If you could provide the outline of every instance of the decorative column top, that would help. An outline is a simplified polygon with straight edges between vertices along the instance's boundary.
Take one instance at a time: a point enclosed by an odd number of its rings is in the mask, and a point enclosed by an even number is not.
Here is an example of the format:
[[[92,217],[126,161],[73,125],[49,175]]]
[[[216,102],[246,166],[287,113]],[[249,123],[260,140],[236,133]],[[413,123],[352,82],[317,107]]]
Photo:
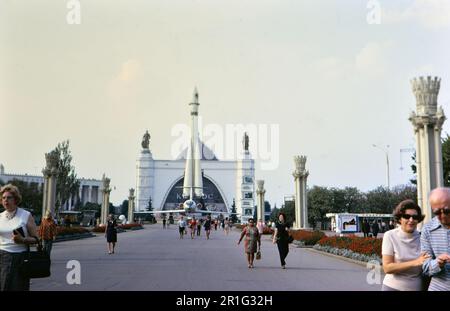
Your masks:
[[[431,76],[425,77],[427,78],[421,77],[412,79],[411,82],[413,92],[416,98],[416,109],[418,115],[435,115],[437,111],[437,99],[440,88],[440,83],[441,79],[437,77],[432,78]]]
[[[50,152],[45,154],[46,162],[46,166],[42,171],[44,175],[48,177],[53,175],[57,175],[58,173],[58,168],[59,156],[58,151],[54,150]]]
[[[134,197],[135,190],[136,189],[133,188],[129,189],[129,200],[134,200],[135,196]]]
[[[107,178],[104,173],[102,178],[103,186],[103,190],[101,190],[105,193],[109,193],[108,194],[111,192],[110,183],[110,178]]]
[[[304,177],[308,176],[309,173],[305,168],[307,157],[305,156],[294,156],[295,169],[293,173],[293,176],[296,178],[306,176]]]

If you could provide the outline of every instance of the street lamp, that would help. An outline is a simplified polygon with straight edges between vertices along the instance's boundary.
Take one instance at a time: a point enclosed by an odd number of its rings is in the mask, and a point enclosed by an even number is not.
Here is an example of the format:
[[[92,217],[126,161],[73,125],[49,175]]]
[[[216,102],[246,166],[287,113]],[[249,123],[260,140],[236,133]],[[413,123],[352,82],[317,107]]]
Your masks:
[[[374,144],[372,144],[373,147],[378,148],[384,152],[385,152],[386,158],[387,176],[387,186],[389,190],[390,188],[390,184],[389,167],[389,159],[388,150]],[[386,148],[389,148],[389,145],[386,145]]]

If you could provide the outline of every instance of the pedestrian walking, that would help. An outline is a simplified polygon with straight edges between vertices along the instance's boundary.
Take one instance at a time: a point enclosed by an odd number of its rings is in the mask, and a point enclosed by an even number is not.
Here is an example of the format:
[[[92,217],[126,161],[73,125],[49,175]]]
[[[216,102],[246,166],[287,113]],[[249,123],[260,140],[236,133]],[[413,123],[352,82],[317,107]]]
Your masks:
[[[257,224],[257,228],[260,235],[262,236],[264,231],[265,225],[265,223],[261,220],[263,219],[259,219]]]
[[[226,217],[224,222],[224,226],[225,234],[228,235],[230,229],[229,225],[229,221],[228,217]]]
[[[256,252],[260,250],[261,243],[260,236],[258,230],[254,225],[254,219],[250,218],[247,225],[244,228],[237,243],[239,245],[243,238],[245,237],[244,244],[244,248],[248,264],[248,268],[253,268],[253,264]]]
[[[194,238],[196,231],[197,222],[196,221],[195,217],[194,215],[190,221],[189,226],[191,235],[191,239],[195,239]]]
[[[185,221],[183,216],[181,216],[179,221],[178,222],[179,231],[180,239],[183,239],[184,237],[186,225],[186,221]]]
[[[371,228],[372,229],[372,233],[374,238],[378,238],[377,237],[379,231],[379,227],[377,222],[375,221],[373,221]]]
[[[166,218],[164,215],[162,220],[163,224],[163,229],[166,229]]]
[[[418,291],[422,290],[422,265],[430,256],[424,252],[420,252],[420,233],[416,230],[417,226],[424,218],[421,213],[421,208],[412,200],[404,200],[398,204],[394,210],[393,215],[397,222],[400,226],[395,229],[386,232],[383,237],[382,246],[382,253],[383,269],[386,274],[383,281],[382,291]]]
[[[57,232],[57,228],[50,211],[48,210],[45,215],[42,219],[39,229],[39,236],[40,238],[43,242],[43,248],[47,253],[50,256],[52,248],[53,241],[57,240],[56,239]]]
[[[204,227],[206,235],[206,238],[209,239],[211,230],[211,217],[212,216],[208,215],[206,221],[205,219]]]
[[[370,229],[370,225],[367,219],[364,219],[362,226],[362,230],[364,235],[364,237],[369,237]]]
[[[197,222],[197,236],[200,236],[201,234],[202,221],[200,218]]]
[[[107,240],[108,248],[108,253],[110,254],[114,254],[115,250],[115,246],[117,242],[117,223],[112,214],[109,214],[108,216],[105,233],[105,236]]]
[[[11,184],[7,184],[0,189],[1,201],[5,210],[0,214],[0,291],[29,291],[30,279],[25,277],[21,273],[20,268],[24,258],[23,252],[27,251],[27,246],[38,243],[38,234],[36,225],[31,213],[19,207],[22,197],[18,188]]]
[[[277,244],[282,269],[285,269],[286,264],[285,260],[289,252],[289,226],[286,222],[286,217],[284,213],[279,213],[279,220],[275,226],[275,231],[273,240],[273,244]]]

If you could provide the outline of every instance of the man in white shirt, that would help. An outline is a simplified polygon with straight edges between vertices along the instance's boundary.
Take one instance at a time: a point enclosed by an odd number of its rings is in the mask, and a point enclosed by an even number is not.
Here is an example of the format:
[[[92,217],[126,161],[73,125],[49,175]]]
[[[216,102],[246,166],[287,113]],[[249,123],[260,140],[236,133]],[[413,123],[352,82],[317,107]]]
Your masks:
[[[180,220],[178,222],[179,229],[180,239],[183,239],[184,237],[185,230],[186,226],[186,221],[185,221],[183,216],[181,216]]]

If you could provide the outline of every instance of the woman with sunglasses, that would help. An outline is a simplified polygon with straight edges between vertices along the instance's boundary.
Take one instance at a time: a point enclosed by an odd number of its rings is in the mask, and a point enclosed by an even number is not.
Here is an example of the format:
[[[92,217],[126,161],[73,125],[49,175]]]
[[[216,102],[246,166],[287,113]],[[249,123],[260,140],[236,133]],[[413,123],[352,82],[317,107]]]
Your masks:
[[[23,254],[27,249],[27,245],[33,244],[37,243],[37,230],[35,222],[30,212],[18,207],[22,199],[21,195],[17,187],[8,183],[0,189],[1,199],[1,203],[5,210],[0,215],[0,291],[24,291],[29,290],[30,282],[29,278],[24,277],[20,272],[20,267],[23,260]]]
[[[430,256],[425,253],[420,253],[420,234],[416,229],[418,224],[422,221],[424,217],[421,213],[421,209],[413,200],[404,200],[398,204],[394,210],[393,214],[395,221],[400,225],[396,228],[388,231],[384,234],[382,245],[382,252],[383,268],[386,275],[383,281],[382,291],[418,291],[422,290],[422,264]]]

